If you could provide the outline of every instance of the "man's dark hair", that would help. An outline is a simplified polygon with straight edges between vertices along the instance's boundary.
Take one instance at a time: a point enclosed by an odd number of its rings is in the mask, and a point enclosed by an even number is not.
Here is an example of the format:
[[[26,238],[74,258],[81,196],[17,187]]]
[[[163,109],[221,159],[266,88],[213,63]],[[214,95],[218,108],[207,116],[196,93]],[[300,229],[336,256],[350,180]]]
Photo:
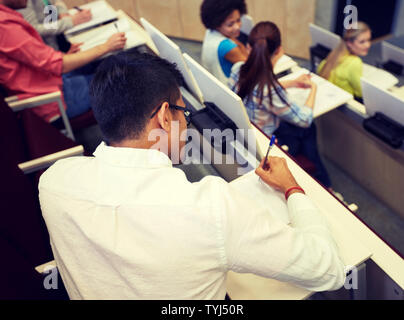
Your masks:
[[[200,15],[202,21],[206,28],[211,29],[216,29],[221,26],[226,19],[234,10],[238,10],[241,16],[242,15],[247,13],[247,9],[246,5],[245,0],[204,0],[201,6]]]
[[[106,142],[119,142],[125,139],[135,139],[140,137],[146,126],[153,111],[166,101],[173,104],[180,98],[180,87],[184,81],[182,75],[175,65],[159,57],[149,54],[136,54],[120,53],[109,57],[99,66],[90,86],[90,93],[94,115],[100,127]]]

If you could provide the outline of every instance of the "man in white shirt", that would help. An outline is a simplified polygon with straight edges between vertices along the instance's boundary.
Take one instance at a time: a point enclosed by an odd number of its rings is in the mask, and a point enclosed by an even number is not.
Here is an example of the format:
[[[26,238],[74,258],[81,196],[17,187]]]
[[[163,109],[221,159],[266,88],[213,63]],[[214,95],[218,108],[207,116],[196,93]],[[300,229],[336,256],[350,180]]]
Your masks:
[[[145,54],[134,57],[123,53],[108,58],[100,67],[92,83],[93,110],[106,141],[100,145],[92,157],[76,157],[59,161],[42,175],[39,186],[41,207],[49,231],[55,259],[65,285],[71,299],[224,299],[226,292],[226,275],[229,270],[244,273],[254,273],[262,276],[290,282],[313,291],[337,290],[344,284],[345,272],[332,237],[322,216],[300,188],[288,169],[284,159],[272,157],[268,162],[270,169],[264,170],[264,161],[255,172],[264,182],[288,194],[287,203],[292,224],[288,225],[270,215],[269,211],[251,202],[220,177],[207,177],[196,183],[190,183],[181,170],[171,167],[180,157],[179,152],[185,144],[180,137],[187,126],[179,87],[183,78],[174,65],[158,57]]]

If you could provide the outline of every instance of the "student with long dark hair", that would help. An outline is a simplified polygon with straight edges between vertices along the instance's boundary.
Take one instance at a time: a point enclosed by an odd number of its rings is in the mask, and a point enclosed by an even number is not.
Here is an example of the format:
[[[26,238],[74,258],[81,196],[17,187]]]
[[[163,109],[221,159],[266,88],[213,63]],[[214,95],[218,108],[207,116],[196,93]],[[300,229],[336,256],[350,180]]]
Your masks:
[[[313,120],[313,108],[317,89],[316,84],[312,82],[309,75],[304,75],[294,80],[279,82],[274,73],[273,68],[283,53],[281,42],[281,35],[277,26],[271,22],[261,22],[254,27],[249,36],[248,45],[250,52],[247,62],[238,62],[233,66],[229,82],[230,88],[241,97],[246,107],[249,118],[269,136],[275,134],[280,145],[287,145],[292,156],[302,154],[314,163],[316,167],[315,177],[328,189],[331,185],[331,181],[317,151],[316,130]],[[305,105],[299,105],[290,101],[285,89],[292,87],[310,88],[310,93]]]

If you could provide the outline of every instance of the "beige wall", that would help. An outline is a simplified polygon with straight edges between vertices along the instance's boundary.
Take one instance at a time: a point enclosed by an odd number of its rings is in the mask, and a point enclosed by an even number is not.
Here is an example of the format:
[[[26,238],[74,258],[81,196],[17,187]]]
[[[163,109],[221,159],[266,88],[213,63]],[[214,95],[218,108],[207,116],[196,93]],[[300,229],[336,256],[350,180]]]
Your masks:
[[[167,35],[182,38],[201,41],[203,40],[205,29],[201,22],[199,14],[199,10],[202,0],[107,0],[116,9],[121,9],[138,21],[141,16],[145,18]],[[260,21],[269,20],[275,22],[279,27],[282,33],[284,48],[287,54],[304,58],[309,58],[309,53],[310,37],[308,29],[308,24],[314,21],[316,0],[246,0],[249,15],[251,15],[255,23]],[[83,0],[65,0],[66,4],[70,7],[91,1]]]

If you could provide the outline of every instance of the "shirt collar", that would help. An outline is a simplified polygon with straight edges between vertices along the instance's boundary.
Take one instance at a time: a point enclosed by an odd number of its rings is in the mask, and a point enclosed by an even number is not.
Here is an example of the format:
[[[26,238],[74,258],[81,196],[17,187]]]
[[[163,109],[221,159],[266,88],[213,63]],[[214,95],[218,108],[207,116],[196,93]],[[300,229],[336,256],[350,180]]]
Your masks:
[[[103,162],[107,163],[114,166],[123,167],[136,167],[151,168],[172,167],[172,162],[166,154],[157,150],[151,149],[141,149],[131,148],[115,147],[107,146],[105,142],[102,142],[97,148],[94,153],[95,157]]]

